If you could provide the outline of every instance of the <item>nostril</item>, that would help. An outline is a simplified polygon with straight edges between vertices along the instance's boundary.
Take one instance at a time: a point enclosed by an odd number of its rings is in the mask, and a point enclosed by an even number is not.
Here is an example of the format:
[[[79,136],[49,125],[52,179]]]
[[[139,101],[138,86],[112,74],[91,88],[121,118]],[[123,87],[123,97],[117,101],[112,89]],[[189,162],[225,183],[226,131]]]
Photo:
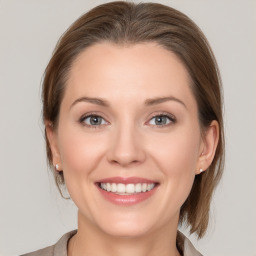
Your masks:
[[[141,162],[137,160],[133,160],[129,161],[131,160],[126,160],[126,162],[123,158],[122,160],[111,160],[110,162],[115,165],[124,166],[138,164]]]

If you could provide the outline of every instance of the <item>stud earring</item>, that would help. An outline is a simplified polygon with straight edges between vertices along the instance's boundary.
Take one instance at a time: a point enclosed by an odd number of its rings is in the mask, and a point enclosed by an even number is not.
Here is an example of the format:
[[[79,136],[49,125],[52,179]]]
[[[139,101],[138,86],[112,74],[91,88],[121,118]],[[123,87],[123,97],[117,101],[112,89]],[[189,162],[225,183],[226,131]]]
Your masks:
[[[55,168],[58,172],[59,167],[58,163],[57,165],[56,163]]]
[[[203,171],[203,169],[201,167],[199,171],[201,174]]]

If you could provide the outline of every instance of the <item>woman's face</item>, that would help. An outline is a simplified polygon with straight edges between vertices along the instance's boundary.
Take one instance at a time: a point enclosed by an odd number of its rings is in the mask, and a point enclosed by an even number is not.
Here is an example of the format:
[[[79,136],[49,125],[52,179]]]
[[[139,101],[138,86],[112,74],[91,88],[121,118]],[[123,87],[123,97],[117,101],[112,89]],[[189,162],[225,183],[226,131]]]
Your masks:
[[[129,46],[120,46],[109,43],[101,43],[92,46],[83,51],[72,65],[63,100],[61,104],[58,128],[50,139],[54,162],[59,164],[64,173],[67,188],[72,198],[79,210],[79,222],[92,224],[96,228],[108,234],[122,236],[136,236],[155,231],[165,227],[177,227],[180,208],[188,196],[195,177],[201,167],[199,160],[204,147],[200,132],[196,101],[191,91],[188,73],[183,65],[176,55],[158,45],[151,43],[140,44]]]

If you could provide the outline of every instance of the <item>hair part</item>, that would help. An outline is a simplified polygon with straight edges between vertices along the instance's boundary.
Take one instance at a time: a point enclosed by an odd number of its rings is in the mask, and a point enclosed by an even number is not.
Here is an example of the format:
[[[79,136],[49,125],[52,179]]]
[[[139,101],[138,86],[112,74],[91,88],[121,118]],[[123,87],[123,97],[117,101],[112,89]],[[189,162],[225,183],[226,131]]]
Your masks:
[[[190,194],[180,210],[180,224],[186,224],[190,226],[190,233],[197,233],[199,239],[205,234],[209,220],[210,203],[215,189],[222,175],[224,159],[224,136],[222,112],[222,89],[219,71],[214,55],[208,42],[204,35],[195,23],[184,14],[170,7],[156,3],[141,3],[137,4],[129,2],[117,1],[97,6],[77,19],[62,36],[58,42],[51,59],[45,71],[42,94],[43,108],[43,119],[51,122],[55,130],[57,127],[60,107],[65,91],[66,84],[72,64],[81,52],[88,47],[94,44],[106,41],[120,45],[132,45],[147,42],[153,42],[176,54],[184,64],[191,78],[191,89],[196,100],[198,108],[198,118],[202,130],[206,129],[214,119],[219,123],[219,140],[214,159],[211,165],[206,172],[196,176]],[[63,196],[61,188],[65,185],[63,173],[56,172],[52,165],[52,153],[45,132],[47,156],[49,164],[54,174],[56,183]]]

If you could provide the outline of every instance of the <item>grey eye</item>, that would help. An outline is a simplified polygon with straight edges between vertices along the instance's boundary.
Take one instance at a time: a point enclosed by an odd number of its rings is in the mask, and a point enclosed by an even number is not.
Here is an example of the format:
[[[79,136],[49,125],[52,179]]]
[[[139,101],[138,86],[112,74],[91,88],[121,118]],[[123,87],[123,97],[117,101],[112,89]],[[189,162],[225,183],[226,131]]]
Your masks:
[[[165,115],[160,115],[153,117],[149,122],[149,124],[154,125],[158,125],[158,126],[162,125],[166,125],[168,124],[172,121],[171,118]]]
[[[96,115],[91,115],[86,117],[85,117],[83,121],[86,125],[97,126],[108,123],[101,117]]]

